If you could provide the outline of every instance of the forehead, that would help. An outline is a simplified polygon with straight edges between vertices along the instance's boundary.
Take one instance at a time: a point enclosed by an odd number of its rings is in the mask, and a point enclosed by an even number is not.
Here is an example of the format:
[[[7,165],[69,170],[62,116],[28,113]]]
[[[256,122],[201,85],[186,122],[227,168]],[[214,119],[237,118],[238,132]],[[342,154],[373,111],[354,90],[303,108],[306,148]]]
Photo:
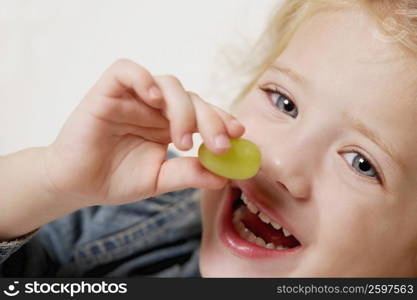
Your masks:
[[[326,82],[336,88],[343,87],[350,84],[355,84],[358,90],[372,90],[376,92],[377,88],[384,93],[390,92],[413,88],[414,97],[416,92],[415,85],[417,76],[416,59],[400,51],[396,42],[392,39],[384,38],[382,31],[372,18],[362,9],[345,9],[336,11],[332,10],[319,12],[300,27],[284,52],[277,60],[290,62],[297,71],[301,72],[312,81]],[[389,82],[395,82],[394,85],[385,86],[385,90],[380,87]]]
[[[417,164],[417,156],[413,150],[417,144],[417,130],[415,130],[417,118],[417,76],[416,59],[400,51],[396,43],[389,39],[384,39],[383,34],[375,22],[365,11],[353,8],[336,11],[325,11],[318,13],[300,27],[284,52],[277,58],[276,65],[282,65],[301,74],[306,79],[302,89],[308,97],[318,104],[321,102],[332,108],[332,112],[343,114],[347,112],[357,118],[365,121],[374,129],[380,131],[383,138],[396,147],[399,153],[404,159],[413,158]]]

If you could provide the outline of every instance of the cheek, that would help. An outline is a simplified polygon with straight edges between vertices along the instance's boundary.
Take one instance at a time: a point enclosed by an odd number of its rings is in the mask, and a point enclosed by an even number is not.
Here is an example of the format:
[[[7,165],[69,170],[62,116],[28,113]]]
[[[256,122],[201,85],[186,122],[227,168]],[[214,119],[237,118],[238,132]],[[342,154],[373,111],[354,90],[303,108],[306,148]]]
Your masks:
[[[382,268],[381,264],[391,256],[388,237],[386,227],[387,223],[384,219],[384,206],[382,205],[383,199],[373,199],[368,196],[359,194],[346,187],[337,180],[337,176],[332,177],[326,176],[328,181],[326,185],[327,189],[321,189],[324,193],[316,199],[319,207],[319,212],[318,216],[319,220],[317,245],[321,253],[326,255],[335,267],[345,268],[346,271],[354,273],[363,271],[364,265],[370,271]]]
[[[327,180],[328,189],[320,189],[327,192],[317,199],[320,204],[320,247],[330,255],[337,252],[340,256],[333,255],[333,264],[337,265],[341,257],[343,257],[347,267],[353,269],[352,273],[368,270],[370,275],[384,274],[392,276],[400,274],[409,274],[409,268],[413,257],[417,257],[417,242],[413,243],[416,247],[412,248],[410,236],[415,239],[417,235],[417,230],[411,233],[406,228],[417,228],[417,218],[409,213],[413,210],[412,206],[406,206],[407,202],[406,190],[403,185],[398,184],[399,189],[392,189],[389,194],[380,191],[366,183],[362,183],[349,174],[350,170],[341,165],[335,164],[332,168],[340,168],[342,171],[335,173],[341,176],[331,176],[331,168],[327,168],[321,179],[321,186],[325,185]],[[357,262],[349,266],[349,261]],[[414,207],[414,211],[417,212],[417,203]],[[405,216],[410,216],[408,221]]]
[[[372,184],[359,180],[340,155],[336,154],[334,149],[328,152],[324,152],[320,165],[314,172],[314,191],[312,201],[316,203],[318,214],[319,236],[325,243],[330,242],[332,247],[338,247],[340,251],[347,248],[346,252],[357,253],[357,250],[373,243],[373,237],[379,229],[378,224],[383,224],[382,215],[384,209],[383,205],[384,201],[382,193],[375,192],[375,188]]]
[[[213,201],[216,197],[218,193],[218,192],[205,189],[201,191],[201,204],[204,221],[207,219],[207,221],[212,220],[219,205],[218,201]]]
[[[201,190],[201,207],[202,213],[203,231],[203,235],[204,240],[210,240],[214,238],[215,231],[216,219],[220,209],[221,205],[221,201],[223,193],[222,193],[224,189],[220,190]]]
[[[368,225],[369,217],[372,213],[372,207],[370,199],[353,191],[347,185],[343,183],[335,170],[335,165],[330,162],[325,165],[316,182],[317,189],[313,201],[317,203],[318,208],[319,230],[319,238],[326,242],[331,241],[336,242],[333,246],[352,248],[359,247],[364,243],[360,240],[367,234],[367,230],[371,229]]]
[[[220,214],[222,190],[201,190],[201,201],[203,233],[200,254],[200,259],[199,263],[202,276],[217,276],[221,273],[217,268],[217,264],[212,262],[221,261],[223,251],[216,237],[218,234],[218,215]]]
[[[265,140],[265,136],[271,136],[276,130],[277,120],[272,116],[273,111],[272,108],[267,105],[266,100],[262,97],[266,97],[260,93],[262,92],[252,92],[238,104],[235,114],[237,118],[245,127],[245,132],[242,138],[246,138],[254,142],[259,142],[259,147]]]

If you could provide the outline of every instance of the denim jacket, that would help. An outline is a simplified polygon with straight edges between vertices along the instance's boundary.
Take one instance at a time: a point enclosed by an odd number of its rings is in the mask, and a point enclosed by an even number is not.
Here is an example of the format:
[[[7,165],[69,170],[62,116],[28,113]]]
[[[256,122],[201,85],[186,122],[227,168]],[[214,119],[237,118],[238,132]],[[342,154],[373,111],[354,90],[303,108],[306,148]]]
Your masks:
[[[186,189],[184,190],[171,192],[129,204],[114,206],[95,206],[82,209],[45,225],[39,229],[15,240],[0,242],[0,275],[6,277],[124,277],[141,276],[164,277],[200,277],[198,265],[201,233],[201,218],[198,189]],[[174,155],[170,152],[169,157]]]

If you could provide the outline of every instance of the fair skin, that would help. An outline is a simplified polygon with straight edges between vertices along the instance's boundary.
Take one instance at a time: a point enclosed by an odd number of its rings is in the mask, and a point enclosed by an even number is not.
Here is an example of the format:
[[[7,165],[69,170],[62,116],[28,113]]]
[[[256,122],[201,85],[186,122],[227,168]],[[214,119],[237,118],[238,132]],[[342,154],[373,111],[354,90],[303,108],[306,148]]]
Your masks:
[[[240,103],[236,115],[246,128],[244,136],[257,144],[263,155],[261,169],[256,176],[243,182],[231,182],[238,186],[244,184],[257,192],[257,201],[269,208],[272,218],[281,216],[301,244],[299,251],[282,255],[250,257],[238,249],[245,247],[253,252],[257,249],[237,244],[230,246],[221,239],[222,229],[221,221],[227,189],[203,192],[204,232],[200,263],[203,276],[243,277],[346,276],[417,276],[417,156],[415,152],[417,133],[414,129],[416,120],[416,75],[414,58],[405,56],[394,46],[377,39],[375,33],[378,27],[364,11],[346,10],[336,12],[321,12],[303,24],[285,50],[273,64],[279,68],[271,68],[264,73],[254,87]],[[357,151],[366,156],[379,172],[382,182],[370,173],[353,167],[351,156],[358,156]],[[292,100],[298,111],[282,109],[270,101],[280,95],[275,92],[269,95],[261,89],[266,87],[285,94],[282,99]],[[363,123],[387,145],[391,146],[394,157],[384,151],[383,147],[359,131],[358,120]],[[287,74],[289,69],[303,77],[301,81]]]
[[[29,149],[0,158],[0,177],[9,179],[0,181],[0,238],[4,240],[22,235],[74,210],[97,204],[120,204],[134,201],[173,190],[194,187],[203,188],[203,242],[201,252],[201,271],[203,276],[238,277],[315,276],[415,276],[417,272],[417,205],[415,188],[417,179],[417,158],[412,150],[417,133],[413,130],[415,91],[410,61],[399,59],[397,49],[374,38],[371,31],[377,27],[362,12],[345,11],[314,18],[299,29],[285,51],[276,61],[281,70],[265,72],[252,91],[242,100],[236,115],[245,128],[232,122],[233,117],[205,103],[196,95],[187,93],[178,81],[171,77],[154,77],[141,67],[131,62],[121,61],[110,67],[73,113],[55,141],[49,147]],[[225,195],[230,186],[244,184],[255,190],[263,205],[284,218],[286,225],[301,243],[300,250],[280,255],[249,257],[226,245],[219,237],[221,229],[220,220]],[[181,144],[182,135],[198,131],[211,151],[224,154],[228,147],[215,147],[215,136],[245,137],[256,143],[262,151],[261,171],[252,179],[241,181],[228,181],[212,174],[201,167],[196,158],[176,158],[165,162],[167,145],[172,141],[179,150],[189,150],[191,143]],[[347,163],[353,150],[360,151],[378,167],[384,182],[360,173]],[[400,165],[376,144],[355,129],[351,118],[359,119],[379,135],[386,144],[393,145],[393,152],[406,164]],[[282,90],[291,95],[299,113],[294,117],[274,106],[269,100],[278,94],[268,95],[258,87]],[[304,83],[298,82],[281,71],[283,66],[305,77]],[[148,95],[148,88],[157,83],[163,96],[153,98]]]
[[[0,240],[9,240],[26,234],[53,220],[79,209],[94,205],[117,205],[136,201],[171,191],[192,187],[214,189],[223,187],[228,181],[204,169],[196,157],[182,157],[166,160],[168,145],[172,142],[179,150],[189,150],[192,146],[191,133],[199,132],[207,146],[212,152],[219,154],[226,152],[229,147],[229,139],[243,135],[244,128],[233,116],[202,100],[198,95],[186,91],[178,79],[173,76],[153,76],[143,67],[129,60],[119,60],[106,70],[68,119],[55,141],[49,146],[23,150],[0,158]]]

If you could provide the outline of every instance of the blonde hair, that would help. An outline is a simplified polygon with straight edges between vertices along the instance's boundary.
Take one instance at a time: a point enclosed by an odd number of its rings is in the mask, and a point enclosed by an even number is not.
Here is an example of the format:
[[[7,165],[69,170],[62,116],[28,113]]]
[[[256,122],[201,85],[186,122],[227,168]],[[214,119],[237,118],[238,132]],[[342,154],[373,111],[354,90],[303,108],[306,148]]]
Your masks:
[[[250,80],[237,96],[231,105],[231,111],[234,111],[239,100],[245,97],[248,92],[252,89],[262,74],[285,49],[299,27],[309,18],[319,11],[326,9],[338,9],[355,6],[361,6],[366,9],[369,14],[375,18],[381,29],[379,38],[388,42],[397,43],[403,50],[416,56],[417,58],[417,0],[285,0],[272,15],[267,27],[256,42],[255,46],[246,63],[250,62],[252,65],[249,69],[252,75]]]

